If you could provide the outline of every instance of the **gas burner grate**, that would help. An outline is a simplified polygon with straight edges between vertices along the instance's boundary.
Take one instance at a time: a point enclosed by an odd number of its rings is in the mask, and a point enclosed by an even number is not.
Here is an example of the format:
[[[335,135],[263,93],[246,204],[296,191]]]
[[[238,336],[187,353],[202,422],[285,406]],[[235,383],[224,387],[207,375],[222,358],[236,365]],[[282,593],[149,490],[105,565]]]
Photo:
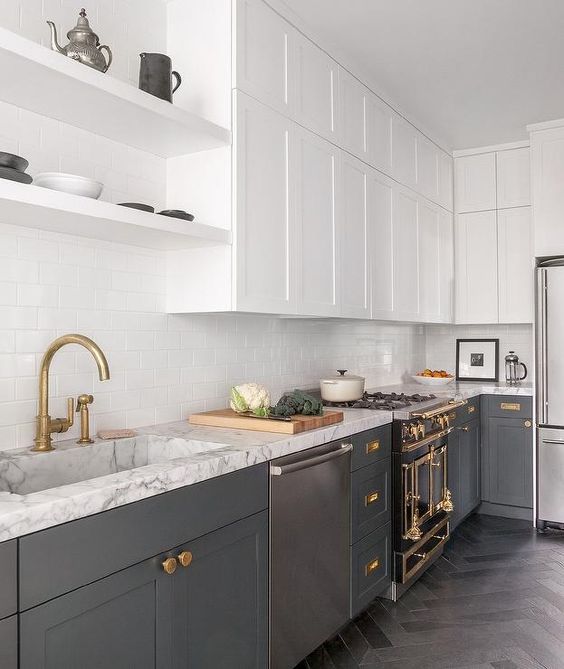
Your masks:
[[[333,402],[323,401],[324,406],[339,408],[362,408],[374,410],[395,410],[405,408],[417,403],[429,401],[436,398],[434,394],[426,395],[417,394],[411,395],[407,395],[403,393],[381,393],[383,392],[369,393],[365,392],[363,396],[360,400],[348,402]]]

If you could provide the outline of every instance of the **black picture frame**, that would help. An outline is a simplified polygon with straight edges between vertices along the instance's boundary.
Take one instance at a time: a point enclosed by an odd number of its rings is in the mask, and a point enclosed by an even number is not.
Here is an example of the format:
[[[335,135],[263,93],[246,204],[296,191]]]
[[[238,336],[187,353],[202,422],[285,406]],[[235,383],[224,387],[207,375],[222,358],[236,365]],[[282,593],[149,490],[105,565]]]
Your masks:
[[[477,339],[456,339],[456,381],[471,381],[494,382],[499,382],[499,339],[493,338],[479,338]],[[460,345],[464,343],[474,343],[478,346],[485,343],[494,344],[495,366],[495,375],[492,377],[474,377],[460,376]]]

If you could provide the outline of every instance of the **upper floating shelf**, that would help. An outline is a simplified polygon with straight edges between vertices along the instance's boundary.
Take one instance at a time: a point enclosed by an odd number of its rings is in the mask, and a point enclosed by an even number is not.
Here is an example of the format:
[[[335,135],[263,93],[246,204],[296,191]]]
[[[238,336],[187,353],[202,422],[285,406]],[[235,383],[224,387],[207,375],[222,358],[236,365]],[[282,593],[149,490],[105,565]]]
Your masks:
[[[0,27],[0,99],[33,112],[73,125],[127,145],[167,158],[229,145],[231,141],[230,131],[168,102],[161,100],[107,74],[101,73],[8,30]]]

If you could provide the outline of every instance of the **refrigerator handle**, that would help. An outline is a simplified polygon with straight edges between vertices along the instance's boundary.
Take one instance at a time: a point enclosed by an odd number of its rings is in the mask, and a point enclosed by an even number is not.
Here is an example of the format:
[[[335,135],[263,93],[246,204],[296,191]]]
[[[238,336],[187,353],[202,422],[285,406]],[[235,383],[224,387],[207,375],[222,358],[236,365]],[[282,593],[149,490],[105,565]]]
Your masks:
[[[540,358],[538,368],[538,406],[539,422],[545,425],[548,421],[547,409],[548,403],[548,385],[547,362],[547,349],[548,345],[547,336],[547,269],[541,269],[539,273],[538,288],[538,344],[540,351]]]

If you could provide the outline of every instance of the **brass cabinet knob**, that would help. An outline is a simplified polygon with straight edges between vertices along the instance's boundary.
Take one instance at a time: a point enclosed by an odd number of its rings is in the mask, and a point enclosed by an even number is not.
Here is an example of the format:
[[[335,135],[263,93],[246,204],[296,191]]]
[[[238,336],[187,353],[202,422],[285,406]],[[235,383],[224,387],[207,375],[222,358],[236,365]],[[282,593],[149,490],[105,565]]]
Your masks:
[[[178,564],[176,558],[172,557],[169,557],[162,562],[162,566],[166,574],[172,575],[176,571],[177,565]]]
[[[189,551],[183,551],[178,555],[177,559],[179,564],[183,567],[188,567],[191,563],[193,559],[193,554]]]
[[[525,420],[524,423],[525,428],[529,428],[532,427],[532,421],[530,420]]]

